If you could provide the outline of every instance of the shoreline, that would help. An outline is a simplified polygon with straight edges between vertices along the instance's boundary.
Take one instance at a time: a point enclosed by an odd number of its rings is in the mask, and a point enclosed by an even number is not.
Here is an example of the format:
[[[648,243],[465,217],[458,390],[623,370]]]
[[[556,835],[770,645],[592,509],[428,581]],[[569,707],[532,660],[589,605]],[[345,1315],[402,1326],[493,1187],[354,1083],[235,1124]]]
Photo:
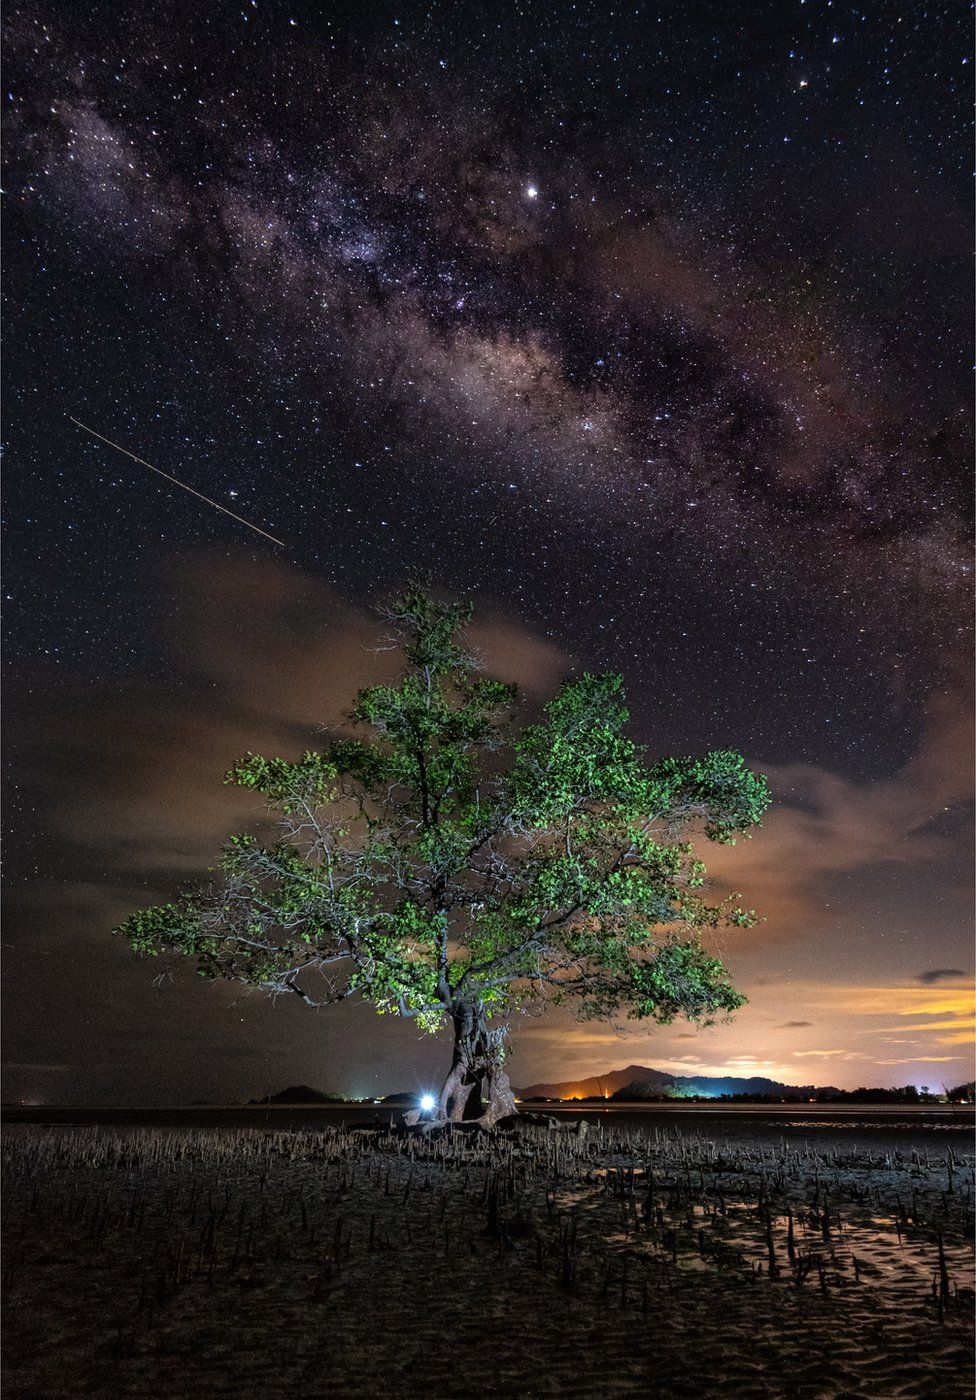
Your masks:
[[[928,1104],[816,1103],[798,1101],[770,1104],[709,1101],[699,1102],[677,1101],[668,1102],[626,1101],[604,1102],[566,1100],[518,1102],[520,1110],[529,1113],[554,1113],[615,1115],[642,1113],[728,1115],[767,1117],[804,1115],[808,1117],[884,1117],[970,1121],[976,1126],[976,1104]],[[36,1105],[6,1104],[0,1107],[0,1122],[38,1122],[64,1114],[81,1123],[86,1115],[188,1114],[309,1113],[402,1113],[410,1105],[363,1101],[321,1104],[313,1101],[306,1103],[239,1104],[73,1105]]]

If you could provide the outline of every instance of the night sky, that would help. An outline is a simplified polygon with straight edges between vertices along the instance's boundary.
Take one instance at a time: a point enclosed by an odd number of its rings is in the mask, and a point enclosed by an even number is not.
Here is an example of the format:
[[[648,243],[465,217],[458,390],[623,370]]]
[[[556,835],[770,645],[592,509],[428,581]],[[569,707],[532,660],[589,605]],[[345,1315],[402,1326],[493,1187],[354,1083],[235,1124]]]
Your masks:
[[[221,775],[244,749],[295,753],[344,714],[357,687],[389,672],[370,606],[417,568],[478,606],[477,640],[492,671],[522,684],[528,712],[574,668],[623,670],[637,734],[656,754],[735,746],[769,775],[776,805],[752,843],[712,855],[717,885],[734,884],[768,921],[721,944],[750,1003],[729,1027],[613,1030],[552,1015],[515,1029],[514,1083],[645,1063],[679,1072],[764,1073],[793,1082],[951,1085],[971,1077],[970,707],[971,15],[969,4],[756,0],[752,3],[208,4],[8,6],[6,18],[6,327],[7,913],[4,928],[6,1097],[51,1102],[167,1102],[244,1098],[297,1081],[358,1094],[412,1088],[440,1076],[446,1047],[352,1005],[319,1013],[136,960],[109,929],[133,908],[170,897],[211,863],[224,837],[256,817],[254,797],[221,787]],[[278,547],[83,433],[69,414],[286,542]]]

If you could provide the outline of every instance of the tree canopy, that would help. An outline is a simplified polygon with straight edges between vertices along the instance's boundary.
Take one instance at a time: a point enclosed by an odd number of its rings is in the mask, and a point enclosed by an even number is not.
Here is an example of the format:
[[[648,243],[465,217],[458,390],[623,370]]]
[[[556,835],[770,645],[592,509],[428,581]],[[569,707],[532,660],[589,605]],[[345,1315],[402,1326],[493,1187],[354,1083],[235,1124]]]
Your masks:
[[[724,926],[749,927],[757,917],[732,896],[714,905],[704,895],[705,869],[690,841],[695,833],[726,845],[758,825],[769,800],[765,781],[732,750],[652,761],[628,734],[621,676],[587,673],[564,681],[535,724],[518,725],[516,688],[484,675],[461,643],[470,606],[440,602],[416,584],[384,611],[405,656],[400,682],[361,690],[344,734],[294,760],[246,753],[225,780],[263,796],[276,822],[273,840],[233,835],[208,885],[127,918],[119,930],[140,954],[185,954],[204,978],[224,977],[321,1006],[357,994],[381,1012],[414,1019],[427,1032],[453,1021],[456,1037],[489,1031],[487,1058],[501,1059],[501,1032],[512,1013],[546,1001],[574,1003],[580,1017],[626,1017],[668,1022],[679,1015],[706,1025],[745,1001],[701,935]]]

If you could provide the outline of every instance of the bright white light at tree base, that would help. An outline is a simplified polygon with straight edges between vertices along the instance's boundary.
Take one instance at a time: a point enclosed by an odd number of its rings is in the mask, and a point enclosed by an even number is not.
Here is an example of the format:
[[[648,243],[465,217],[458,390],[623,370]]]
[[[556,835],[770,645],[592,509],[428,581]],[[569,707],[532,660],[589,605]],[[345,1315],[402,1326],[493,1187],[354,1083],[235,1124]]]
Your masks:
[[[434,1108],[434,1097],[429,1094],[423,1094],[420,1099],[420,1107],[422,1111],[428,1112]]]

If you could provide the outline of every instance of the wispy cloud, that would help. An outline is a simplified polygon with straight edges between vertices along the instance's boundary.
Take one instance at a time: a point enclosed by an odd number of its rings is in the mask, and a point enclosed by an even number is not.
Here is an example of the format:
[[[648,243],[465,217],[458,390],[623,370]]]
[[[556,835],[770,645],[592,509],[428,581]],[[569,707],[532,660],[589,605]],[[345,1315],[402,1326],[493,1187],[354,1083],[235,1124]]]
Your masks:
[[[706,850],[710,874],[739,890],[769,920],[756,931],[754,938],[787,937],[806,929],[811,918],[825,916],[825,890],[836,891],[836,879],[888,864],[922,868],[957,854],[963,841],[942,831],[939,819],[971,798],[972,719],[968,687],[961,686],[933,703],[914,755],[893,777],[860,784],[813,765],[764,766],[775,799],[759,833],[734,847]],[[965,975],[949,967],[918,975],[927,985]]]
[[[932,992],[911,985],[869,986],[849,986],[820,983],[808,985],[804,990],[814,1004],[835,1008],[839,1006],[866,1016],[875,1015],[909,1017],[950,1015],[973,1017],[976,1004],[976,991],[971,987]]]
[[[954,1061],[956,1057],[948,1056],[916,1056],[918,1057],[899,1059],[882,1059],[877,1062],[882,1065],[941,1063],[950,1063]]]

